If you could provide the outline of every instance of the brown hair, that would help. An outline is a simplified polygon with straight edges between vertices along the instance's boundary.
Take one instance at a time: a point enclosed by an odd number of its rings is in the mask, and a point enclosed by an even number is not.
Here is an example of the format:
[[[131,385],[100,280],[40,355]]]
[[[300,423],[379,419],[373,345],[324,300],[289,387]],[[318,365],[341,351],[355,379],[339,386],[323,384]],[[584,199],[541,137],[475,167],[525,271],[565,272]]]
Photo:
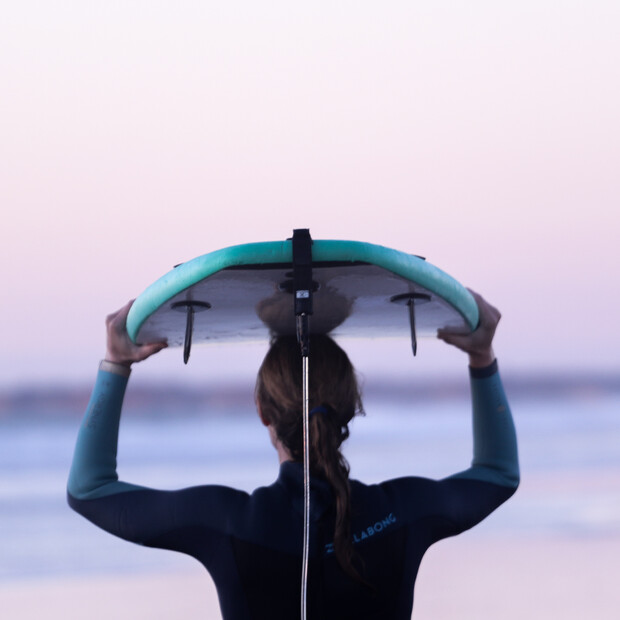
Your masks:
[[[328,335],[312,335],[310,342],[309,371],[309,410],[321,406],[326,410],[310,416],[310,469],[312,474],[325,478],[330,485],[335,496],[336,514],[334,537],[334,551],[340,566],[352,578],[365,583],[353,565],[354,555],[350,524],[351,507],[350,502],[349,465],[340,451],[341,444],[349,435],[348,424],[356,414],[363,414],[360,391],[354,369],[347,355]],[[275,338],[258,372],[255,394],[263,419],[274,427],[277,436],[290,453],[294,461],[303,461],[303,400],[301,351],[295,336],[281,336]]]

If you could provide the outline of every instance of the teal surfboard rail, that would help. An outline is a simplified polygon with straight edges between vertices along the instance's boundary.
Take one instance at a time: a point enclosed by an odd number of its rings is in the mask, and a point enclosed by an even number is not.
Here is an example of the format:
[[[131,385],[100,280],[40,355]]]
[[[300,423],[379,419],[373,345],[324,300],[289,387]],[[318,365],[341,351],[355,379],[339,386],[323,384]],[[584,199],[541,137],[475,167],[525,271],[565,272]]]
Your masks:
[[[227,247],[198,257],[176,267],[149,286],[134,302],[127,319],[127,329],[130,337],[135,343],[141,326],[155,311],[175,296],[204,279],[222,270],[232,267],[292,263],[292,241],[257,242]],[[419,257],[382,246],[358,241],[332,240],[313,240],[312,257],[315,262],[335,261],[356,263],[361,262],[375,265],[406,279],[412,280],[442,298],[459,312],[472,330],[478,325],[479,317],[477,305],[471,293],[456,280],[442,270]]]

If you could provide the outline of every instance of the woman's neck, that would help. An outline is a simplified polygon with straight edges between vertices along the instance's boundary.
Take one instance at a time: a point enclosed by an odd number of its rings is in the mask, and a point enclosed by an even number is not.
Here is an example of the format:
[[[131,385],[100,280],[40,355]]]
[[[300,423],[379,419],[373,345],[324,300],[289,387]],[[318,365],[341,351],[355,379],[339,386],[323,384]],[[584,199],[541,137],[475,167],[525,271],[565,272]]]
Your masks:
[[[279,463],[281,464],[286,461],[292,461],[293,459],[290,452],[284,445],[280,439],[278,438],[273,425],[269,425],[268,427],[271,440],[272,444],[276,450],[278,455]]]

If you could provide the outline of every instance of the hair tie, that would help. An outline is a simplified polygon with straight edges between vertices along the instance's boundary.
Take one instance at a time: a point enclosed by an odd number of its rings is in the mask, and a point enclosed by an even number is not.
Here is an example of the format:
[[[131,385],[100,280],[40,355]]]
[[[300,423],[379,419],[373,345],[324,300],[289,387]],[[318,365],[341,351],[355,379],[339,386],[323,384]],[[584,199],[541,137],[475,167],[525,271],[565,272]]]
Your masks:
[[[313,408],[309,413],[309,418],[310,418],[315,414],[319,413],[324,414],[328,414],[330,409],[328,406],[324,405],[320,405],[318,406]]]

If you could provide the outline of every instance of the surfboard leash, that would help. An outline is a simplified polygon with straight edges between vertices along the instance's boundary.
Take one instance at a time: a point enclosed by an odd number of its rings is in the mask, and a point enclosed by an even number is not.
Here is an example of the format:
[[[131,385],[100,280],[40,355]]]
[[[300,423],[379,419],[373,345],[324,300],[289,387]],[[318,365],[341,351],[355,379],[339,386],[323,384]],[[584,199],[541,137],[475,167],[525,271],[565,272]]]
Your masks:
[[[308,229],[294,229],[292,239],[293,259],[294,309],[297,325],[297,336],[301,351],[302,359],[302,371],[303,385],[302,389],[303,409],[303,459],[304,481],[304,516],[302,570],[301,591],[301,619],[306,620],[307,610],[307,592],[309,555],[310,511],[309,416],[309,361],[310,343],[309,316],[313,313],[312,302],[312,240]]]

